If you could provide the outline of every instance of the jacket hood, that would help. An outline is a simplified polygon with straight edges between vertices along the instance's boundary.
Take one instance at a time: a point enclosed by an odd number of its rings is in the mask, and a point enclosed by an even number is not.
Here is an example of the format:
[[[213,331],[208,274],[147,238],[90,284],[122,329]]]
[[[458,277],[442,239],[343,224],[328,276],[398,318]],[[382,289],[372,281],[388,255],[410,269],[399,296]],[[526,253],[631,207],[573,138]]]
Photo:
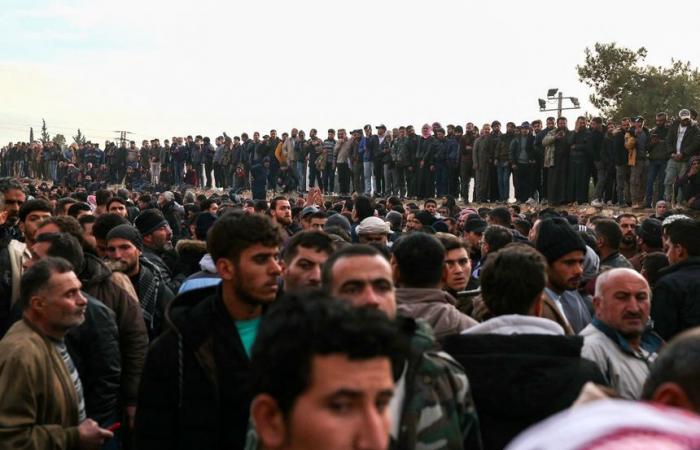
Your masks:
[[[479,405],[479,414],[494,417],[507,429],[509,423],[518,423],[529,418],[543,418],[572,403],[578,395],[581,386],[591,378],[590,363],[580,357],[584,337],[534,334],[504,335],[468,333],[449,337],[443,340],[443,349],[463,365],[473,389],[476,404]]]
[[[530,334],[537,335],[555,335],[564,336],[564,329],[558,324],[552,320],[538,317],[513,314],[494,317],[478,325],[463,331],[462,334],[487,334],[510,335]]]
[[[448,303],[455,306],[457,303],[455,299],[447,292],[440,289],[420,288],[396,288],[396,297],[397,303]]]
[[[201,270],[207,272],[215,274],[218,274],[215,264],[211,255],[207,253],[207,254],[204,255],[200,261],[200,266]]]
[[[185,328],[189,328],[194,323],[198,321],[198,318],[202,317],[202,313],[208,311],[204,308],[211,302],[204,301],[213,296],[220,295],[220,285],[187,291],[179,295],[171,301],[166,310],[165,314],[167,324],[178,334],[182,334]]]
[[[207,251],[207,246],[205,241],[198,240],[192,239],[180,239],[177,243],[175,248],[178,254],[183,253],[181,252],[206,253]]]

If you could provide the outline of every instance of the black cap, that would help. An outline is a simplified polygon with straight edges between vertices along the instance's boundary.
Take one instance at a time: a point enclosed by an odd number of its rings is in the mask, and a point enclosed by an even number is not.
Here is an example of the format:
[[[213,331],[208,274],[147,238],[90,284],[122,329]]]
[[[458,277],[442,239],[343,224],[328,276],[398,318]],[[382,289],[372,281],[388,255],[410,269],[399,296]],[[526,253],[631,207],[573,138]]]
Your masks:
[[[386,130],[388,128],[383,124],[381,124],[377,126],[376,129],[382,129]]]
[[[146,209],[139,214],[134,221],[134,224],[141,234],[144,236],[149,234],[163,226],[168,224],[161,211],[157,209]]]
[[[129,224],[123,224],[117,226],[110,230],[106,237],[107,241],[114,239],[124,239],[129,241],[142,252],[143,248],[143,241],[142,236],[138,229],[133,226]]]
[[[557,217],[543,220],[539,225],[538,236],[536,243],[537,250],[544,255],[550,265],[563,256],[574,251],[582,251],[585,255],[586,251],[586,244],[579,235],[565,219]]]

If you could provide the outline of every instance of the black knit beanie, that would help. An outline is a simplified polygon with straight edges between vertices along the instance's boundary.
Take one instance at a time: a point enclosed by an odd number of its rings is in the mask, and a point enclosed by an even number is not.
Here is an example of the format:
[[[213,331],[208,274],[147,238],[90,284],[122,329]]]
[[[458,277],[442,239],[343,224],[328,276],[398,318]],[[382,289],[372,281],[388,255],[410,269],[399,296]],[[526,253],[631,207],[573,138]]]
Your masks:
[[[537,250],[545,256],[549,264],[551,264],[563,256],[571,252],[579,250],[586,253],[586,245],[584,241],[566,220],[561,218],[550,218],[542,221],[539,225],[536,246]]]
[[[107,241],[114,239],[124,239],[129,241],[142,252],[143,248],[143,242],[141,234],[135,227],[129,224],[123,224],[116,227],[109,231],[107,235]]]
[[[143,236],[147,235],[163,226],[168,224],[161,211],[156,209],[146,209],[139,214],[134,221],[134,224],[141,234]]]

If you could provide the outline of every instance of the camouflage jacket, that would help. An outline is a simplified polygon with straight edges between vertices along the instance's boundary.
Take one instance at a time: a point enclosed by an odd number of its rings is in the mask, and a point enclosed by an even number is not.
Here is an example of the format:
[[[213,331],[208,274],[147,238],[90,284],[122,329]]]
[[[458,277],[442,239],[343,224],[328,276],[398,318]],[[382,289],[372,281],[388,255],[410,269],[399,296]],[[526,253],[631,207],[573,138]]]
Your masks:
[[[470,387],[464,370],[461,365],[446,353],[440,350],[429,325],[425,321],[402,318],[403,326],[412,334],[411,349],[405,383],[406,394],[402,409],[398,442],[392,442],[391,449],[404,450],[437,449],[482,449],[481,440],[477,416]]]
[[[411,335],[411,347],[405,381],[406,393],[402,408],[400,428],[398,441],[392,440],[390,448],[394,450],[480,450],[482,446],[479,425],[471,391],[465,372],[461,365],[448,354],[440,350],[431,328],[425,321],[400,317],[402,328]],[[251,419],[244,450],[257,450],[261,448],[255,428]]]

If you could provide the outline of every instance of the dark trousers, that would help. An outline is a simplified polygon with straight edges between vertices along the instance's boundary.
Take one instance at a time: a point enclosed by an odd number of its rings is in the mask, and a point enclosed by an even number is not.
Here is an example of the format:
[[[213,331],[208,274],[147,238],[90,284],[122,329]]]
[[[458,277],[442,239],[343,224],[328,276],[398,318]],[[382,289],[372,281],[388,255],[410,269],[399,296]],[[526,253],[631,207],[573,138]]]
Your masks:
[[[418,197],[422,199],[435,197],[435,191],[434,172],[430,170],[430,166],[426,165],[423,167],[417,169],[417,183]]]
[[[206,187],[208,188],[212,187],[213,162],[209,161],[208,161],[203,164],[206,177]],[[203,184],[204,180],[202,180]]]
[[[315,187],[317,181],[319,188],[323,189],[323,182],[322,178],[321,173],[316,167],[315,162],[309,162],[309,187]]]
[[[339,182],[339,188],[340,194],[350,194],[350,186],[351,172],[349,167],[347,163],[338,163],[337,166]]]
[[[448,166],[447,185],[447,193],[456,199],[459,195],[459,180],[460,170],[459,165],[456,164]]]
[[[532,194],[532,182],[533,164],[525,163],[517,163],[516,168],[513,174],[513,180],[515,192],[515,197],[518,202],[526,202]]]
[[[335,169],[330,161],[325,164],[325,169],[322,174],[323,182],[324,187],[326,192],[332,192],[334,188],[335,178]]]
[[[375,177],[375,193],[383,193],[385,189],[385,181],[383,175],[383,163],[379,160],[374,160],[373,173]]]
[[[406,195],[409,197],[417,197],[418,193],[417,192],[417,168],[414,166],[409,166],[405,168],[406,188]]]
[[[435,164],[435,175],[437,196],[441,197],[446,195],[448,190],[448,181],[449,175],[447,166],[445,162],[439,162]]]
[[[647,207],[651,207],[654,203],[654,200],[664,199],[664,181],[667,162],[666,160],[649,160],[646,189],[646,198],[645,203]],[[657,184],[657,197],[654,199],[654,188]]]
[[[459,175],[460,179],[460,194],[464,202],[468,202],[469,197],[470,185],[473,169],[473,165],[471,160],[467,161],[462,161],[460,165],[460,171]]]
[[[567,181],[567,201],[582,204],[588,202],[588,191],[590,179],[589,160],[585,156],[577,155],[571,155],[569,162]]]

